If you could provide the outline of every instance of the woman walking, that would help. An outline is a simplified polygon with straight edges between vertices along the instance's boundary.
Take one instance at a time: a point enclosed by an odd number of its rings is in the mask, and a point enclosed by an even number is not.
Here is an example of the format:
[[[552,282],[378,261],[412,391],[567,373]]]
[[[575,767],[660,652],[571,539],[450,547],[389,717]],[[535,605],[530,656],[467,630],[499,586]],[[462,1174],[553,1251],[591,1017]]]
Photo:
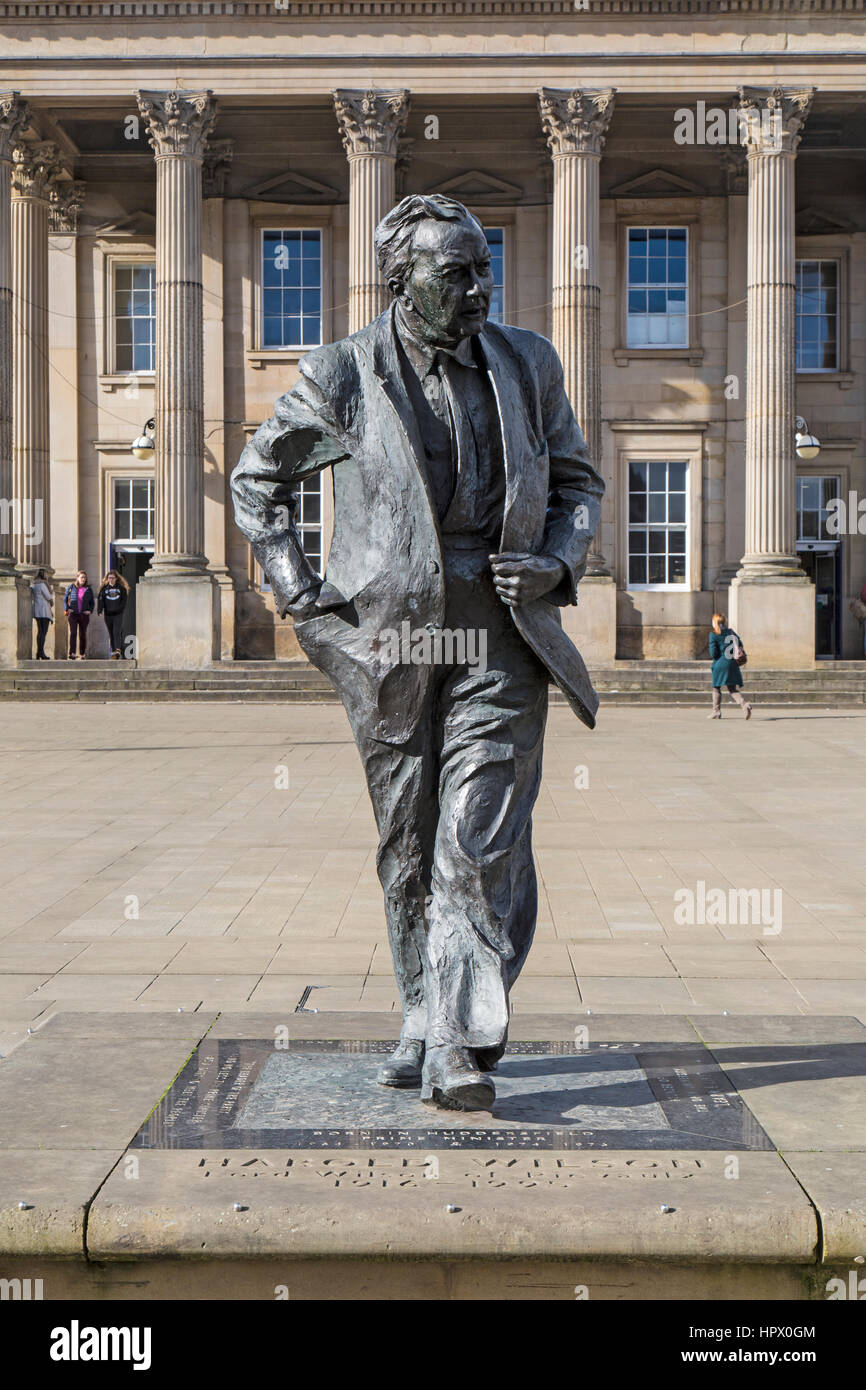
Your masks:
[[[127,582],[112,569],[103,578],[97,597],[97,613],[103,616],[108,632],[112,659],[122,659],[122,621],[129,590]]]
[[[77,573],[74,582],[66,589],[64,597],[64,607],[69,627],[69,660],[76,659],[75,647],[77,638],[80,659],[86,659],[87,633],[90,617],[94,609],[95,603],[93,592],[88,583],[86,573],[82,570]]]
[[[53,596],[51,590],[45,580],[45,573],[43,569],[39,569],[31,586],[32,608],[32,616],[36,623],[37,633],[37,646],[36,659],[49,659],[45,651],[45,641],[49,626],[53,619]]]
[[[738,634],[729,628],[724,614],[714,613],[712,620],[712,628],[709,639],[709,650],[712,661],[713,711],[709,718],[721,719],[721,686],[726,685],[729,693],[736,704],[743,708],[746,720],[750,719],[752,708],[740,692],[743,681],[740,665],[745,664],[745,653]]]

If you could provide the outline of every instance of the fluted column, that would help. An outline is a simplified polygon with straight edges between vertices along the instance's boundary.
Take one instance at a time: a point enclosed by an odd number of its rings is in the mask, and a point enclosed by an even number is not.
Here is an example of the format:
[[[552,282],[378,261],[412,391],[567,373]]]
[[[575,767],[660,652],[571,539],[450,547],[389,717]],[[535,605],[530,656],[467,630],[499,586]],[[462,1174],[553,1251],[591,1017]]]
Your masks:
[[[28,576],[38,568],[50,569],[49,461],[50,447],[49,397],[48,239],[51,184],[60,170],[58,147],[51,141],[16,146],[13,153],[12,185],[13,381],[13,497],[16,503],[13,545],[21,570]]]
[[[156,318],[155,425],[156,429],[155,544],[154,572],[203,571],[206,565],[204,550],[203,301],[202,280],[202,165],[207,138],[215,122],[216,106],[212,93],[139,92],[135,95],[155,154],[157,193],[156,246]]]
[[[815,591],[798,561],[796,540],[794,436],[795,422],[795,263],[794,177],[796,151],[814,89],[740,89],[740,137],[748,156],[746,468],[745,554],[729,591],[730,622],[742,637],[753,667],[799,669],[815,666]]]
[[[587,442],[593,467],[600,468],[601,448],[599,210],[599,170],[601,155],[614,107],[614,89],[598,91],[541,88],[539,92],[540,114],[553,161],[553,246],[552,337],[563,364],[565,388]],[[608,571],[597,532],[590,551],[587,574],[606,575]]]
[[[794,181],[796,151],[812,99],[812,90],[775,89],[770,90],[742,89],[740,105],[741,140],[748,153],[747,385],[746,390],[746,540],[741,575],[759,574],[778,578],[803,577],[796,550],[794,435],[795,407],[795,226]]]
[[[379,276],[373,239],[376,225],[395,203],[395,170],[399,139],[406,126],[409,107],[409,91],[402,89],[395,91],[338,90],[334,92],[335,109],[350,171],[349,244],[349,333],[357,332],[386,308],[390,297]]]
[[[13,351],[11,178],[13,151],[20,133],[29,120],[29,109],[18,92],[0,93],[0,503],[13,503]],[[0,575],[11,575],[15,568],[11,504],[3,516],[0,528]]]

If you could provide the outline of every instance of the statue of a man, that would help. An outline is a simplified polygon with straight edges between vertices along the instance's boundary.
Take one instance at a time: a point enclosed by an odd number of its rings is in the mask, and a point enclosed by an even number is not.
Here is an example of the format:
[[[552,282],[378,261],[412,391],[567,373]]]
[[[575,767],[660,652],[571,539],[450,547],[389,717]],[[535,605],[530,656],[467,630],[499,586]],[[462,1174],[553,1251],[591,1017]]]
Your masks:
[[[362,760],[380,836],[377,861],[404,1021],[398,1046],[378,1075],[382,1085],[421,1088],[422,1100],[453,1109],[490,1109],[495,1095],[491,1074],[504,1051],[509,1018],[509,991],[528,956],[537,917],[537,887],[531,849],[531,814],[539,789],[549,681],[555,680],[582,721],[592,728],[598,701],[580,656],[562,630],[558,607],[573,602],[599,518],[603,489],[564,390],[562,366],[551,343],[534,332],[487,322],[493,285],[489,248],[482,227],[462,204],[444,196],[409,196],[383,219],[374,233],[379,266],[393,297],[390,307],[362,331],[303,357],[298,381],[246,447],[232,478],[236,517],[271,584],[279,611],[292,616],[300,645],[313,664],[329,676],[344,703]],[[335,526],[324,582],[307,561],[295,522],[298,484],[328,466],[333,467]]]

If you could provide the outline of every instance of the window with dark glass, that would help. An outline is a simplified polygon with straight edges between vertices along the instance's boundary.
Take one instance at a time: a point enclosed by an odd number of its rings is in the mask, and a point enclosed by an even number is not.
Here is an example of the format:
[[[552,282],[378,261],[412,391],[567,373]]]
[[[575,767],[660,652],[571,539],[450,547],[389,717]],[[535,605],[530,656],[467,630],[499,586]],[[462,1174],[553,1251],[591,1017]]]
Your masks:
[[[686,227],[629,227],[627,246],[627,346],[636,348],[688,346],[688,235]]]
[[[801,476],[797,478],[797,539],[804,542],[835,541],[839,539],[838,529],[830,530],[827,525],[830,503],[838,500],[840,496],[840,480],[838,476]],[[834,508],[833,512],[834,518],[838,509]]]
[[[490,250],[491,262],[494,284],[489,315],[490,320],[497,323],[505,323],[505,235],[503,227],[485,227],[484,230]]]
[[[263,232],[262,247],[262,347],[269,348],[313,347],[322,343],[322,234],[320,230],[298,229],[268,229]]]
[[[796,264],[796,367],[798,371],[829,371],[838,369],[838,314],[839,262],[835,260],[799,260]]]
[[[685,585],[687,581],[687,497],[688,465],[686,461],[632,460],[628,466],[628,587],[659,585]]]

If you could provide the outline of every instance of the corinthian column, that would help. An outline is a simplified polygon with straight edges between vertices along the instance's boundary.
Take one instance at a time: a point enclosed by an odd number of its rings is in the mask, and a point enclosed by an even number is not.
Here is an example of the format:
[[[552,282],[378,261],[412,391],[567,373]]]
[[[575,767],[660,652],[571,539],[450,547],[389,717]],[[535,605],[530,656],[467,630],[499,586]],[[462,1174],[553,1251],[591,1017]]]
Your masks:
[[[395,91],[338,90],[334,92],[335,109],[350,171],[349,246],[349,332],[353,333],[366,325],[387,307],[389,295],[379,276],[373,238],[376,225],[395,203],[395,170],[399,139],[406,126],[409,107],[409,91],[403,89]]]
[[[39,567],[50,568],[49,465],[50,441],[49,393],[48,240],[51,184],[60,171],[58,147],[50,141],[14,147],[12,177],[12,230],[13,328],[13,497],[16,503],[13,545],[22,572],[30,578]]]
[[[193,94],[140,92],[136,94],[156,162],[156,319],[155,390],[156,462],[154,570],[203,570],[206,564],[203,548],[203,309],[202,272],[202,167],[207,137],[215,122],[216,108],[211,92]]]
[[[0,505],[5,506],[0,522],[0,575],[14,574],[15,564],[11,521],[13,496],[13,426],[12,411],[13,387],[12,241],[11,184],[13,150],[19,135],[29,121],[29,109],[18,92],[0,93]]]
[[[552,338],[563,364],[565,388],[588,445],[592,465],[601,472],[600,289],[599,175],[601,156],[614,108],[614,89],[596,90],[542,88],[539,92],[540,115],[553,162],[553,237]],[[585,587],[581,594],[588,620],[580,637],[588,659],[600,665],[614,659],[616,636],[615,591],[597,532],[588,555],[587,578],[607,580],[607,586]]]
[[[29,590],[23,579],[16,574],[14,530],[17,512],[13,467],[13,358],[14,354],[11,183],[13,152],[18,138],[30,119],[29,109],[18,92],[0,93],[0,667],[12,666],[21,658],[32,654],[32,622],[30,616]]]
[[[204,552],[203,295],[202,283],[202,168],[207,139],[217,117],[213,93],[139,92],[135,93],[155,156],[157,207],[156,227],[155,498],[155,553],[139,625],[139,650],[146,664],[195,667],[210,664],[214,642],[211,581]]]
[[[745,645],[759,666],[811,666],[814,661],[814,591],[798,561],[796,546],[794,435],[795,419],[795,257],[794,180],[796,152],[814,89],[740,89],[740,133],[748,155],[746,466],[746,547],[740,570],[732,582],[731,605]]]

